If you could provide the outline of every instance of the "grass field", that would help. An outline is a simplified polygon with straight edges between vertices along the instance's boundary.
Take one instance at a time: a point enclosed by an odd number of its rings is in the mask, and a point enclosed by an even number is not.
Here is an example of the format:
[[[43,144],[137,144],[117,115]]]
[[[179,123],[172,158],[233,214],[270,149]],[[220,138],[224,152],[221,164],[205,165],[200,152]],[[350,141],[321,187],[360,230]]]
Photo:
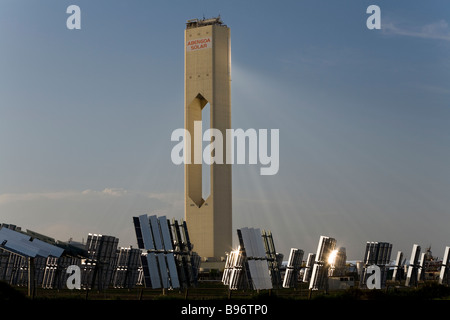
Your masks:
[[[356,288],[328,292],[318,291],[308,291],[307,284],[301,283],[297,289],[277,289],[256,291],[250,290],[235,290],[231,291],[219,281],[200,281],[198,287],[180,290],[173,290],[151,289],[138,287],[131,289],[117,289],[111,288],[103,291],[93,290],[62,290],[37,288],[33,300],[91,300],[95,301],[102,300],[184,300],[194,301],[221,300],[239,301],[246,300],[284,300],[288,301],[301,300],[314,300],[318,301],[327,300],[401,300],[410,299],[431,300],[435,299],[450,300],[450,288],[433,282],[422,283],[416,288],[402,287],[392,283],[382,290],[363,290]],[[12,287],[2,282],[0,300],[21,299],[19,298],[29,299],[26,287]]]

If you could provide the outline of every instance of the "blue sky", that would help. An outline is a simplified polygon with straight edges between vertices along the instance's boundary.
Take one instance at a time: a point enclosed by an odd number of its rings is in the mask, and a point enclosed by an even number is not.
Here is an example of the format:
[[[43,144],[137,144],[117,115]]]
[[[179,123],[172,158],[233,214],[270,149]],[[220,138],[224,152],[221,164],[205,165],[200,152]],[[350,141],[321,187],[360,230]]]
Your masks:
[[[234,165],[233,170],[233,229],[246,226],[272,230],[277,250],[288,256],[291,246],[315,253],[320,234],[335,237],[338,245],[346,247],[349,259],[362,259],[366,241],[386,241],[394,243],[393,254],[400,249],[408,258],[414,243],[432,247],[434,255],[442,256],[445,245],[450,245],[448,226],[450,222],[450,148],[450,4],[443,1],[247,1],[55,1],[0,0],[0,220],[49,235],[61,240],[86,238],[88,232],[119,236],[122,247],[136,244],[131,217],[145,213],[184,218],[183,167],[173,165],[170,159],[172,130],[183,126],[184,27],[187,19],[220,16],[231,29],[232,63],[232,128],[280,129],[280,170],[275,176],[261,176],[256,165]],[[381,7],[381,30],[368,30],[366,8],[373,3]],[[81,8],[81,30],[68,30],[66,8],[73,3]]]

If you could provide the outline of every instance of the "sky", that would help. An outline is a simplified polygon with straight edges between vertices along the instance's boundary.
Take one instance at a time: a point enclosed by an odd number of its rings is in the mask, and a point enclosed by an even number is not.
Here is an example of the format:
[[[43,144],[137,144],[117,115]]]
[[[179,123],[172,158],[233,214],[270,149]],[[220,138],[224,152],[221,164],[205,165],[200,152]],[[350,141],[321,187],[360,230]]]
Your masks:
[[[400,250],[409,258],[413,245],[431,246],[434,256],[442,257],[445,247],[450,245],[450,41],[450,3],[443,1],[367,1],[359,0],[249,1],[63,0],[0,0],[0,222],[13,224],[62,240],[86,241],[88,233],[113,235],[120,239],[119,246],[137,246],[131,217],[146,214],[179,219],[184,218],[184,167],[171,162],[171,131],[184,126],[184,30],[187,19],[220,16],[231,31],[232,71],[232,128],[280,129],[279,171],[276,175],[260,176],[260,165],[233,165],[233,238],[237,228],[252,227],[272,231],[276,250],[288,257],[290,248],[300,248],[306,253],[315,252],[321,235],[335,238],[339,247],[345,247],[349,260],[362,260],[366,241],[384,241],[393,243],[392,260]],[[81,30],[69,30],[66,25],[70,4],[81,8]],[[371,15],[365,12],[370,5],[378,5],[381,12],[381,29],[368,29],[366,22]]]

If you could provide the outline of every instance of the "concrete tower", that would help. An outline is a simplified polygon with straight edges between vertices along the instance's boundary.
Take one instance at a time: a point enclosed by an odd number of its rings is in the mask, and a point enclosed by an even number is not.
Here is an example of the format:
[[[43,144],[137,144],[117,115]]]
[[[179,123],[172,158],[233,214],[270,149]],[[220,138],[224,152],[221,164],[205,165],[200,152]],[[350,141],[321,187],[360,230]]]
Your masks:
[[[185,129],[191,134],[191,163],[185,163],[185,218],[188,225],[190,238],[196,252],[203,258],[217,261],[232,249],[232,201],[231,164],[226,164],[226,129],[231,129],[231,118],[230,75],[231,67],[230,44],[230,29],[218,18],[200,20],[196,19],[187,21],[185,33]],[[195,152],[195,142],[202,139],[196,135],[203,133],[194,130],[194,121],[202,121],[202,117],[210,117],[210,126],[221,131],[224,138],[223,147],[223,164],[214,163],[210,165],[203,162],[201,154]],[[210,195],[204,200],[202,196],[202,166],[210,166]],[[202,110],[209,103],[210,114],[202,114]]]

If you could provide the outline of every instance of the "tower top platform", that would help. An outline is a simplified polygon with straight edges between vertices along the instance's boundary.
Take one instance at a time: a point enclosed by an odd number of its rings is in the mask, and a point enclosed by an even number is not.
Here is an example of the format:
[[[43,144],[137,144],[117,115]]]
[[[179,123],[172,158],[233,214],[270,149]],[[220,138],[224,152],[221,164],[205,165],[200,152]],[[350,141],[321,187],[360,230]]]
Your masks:
[[[206,19],[193,19],[187,20],[186,25],[186,29],[188,29],[206,26],[209,25],[218,25],[225,26],[222,21],[220,16],[218,16],[218,17]]]

